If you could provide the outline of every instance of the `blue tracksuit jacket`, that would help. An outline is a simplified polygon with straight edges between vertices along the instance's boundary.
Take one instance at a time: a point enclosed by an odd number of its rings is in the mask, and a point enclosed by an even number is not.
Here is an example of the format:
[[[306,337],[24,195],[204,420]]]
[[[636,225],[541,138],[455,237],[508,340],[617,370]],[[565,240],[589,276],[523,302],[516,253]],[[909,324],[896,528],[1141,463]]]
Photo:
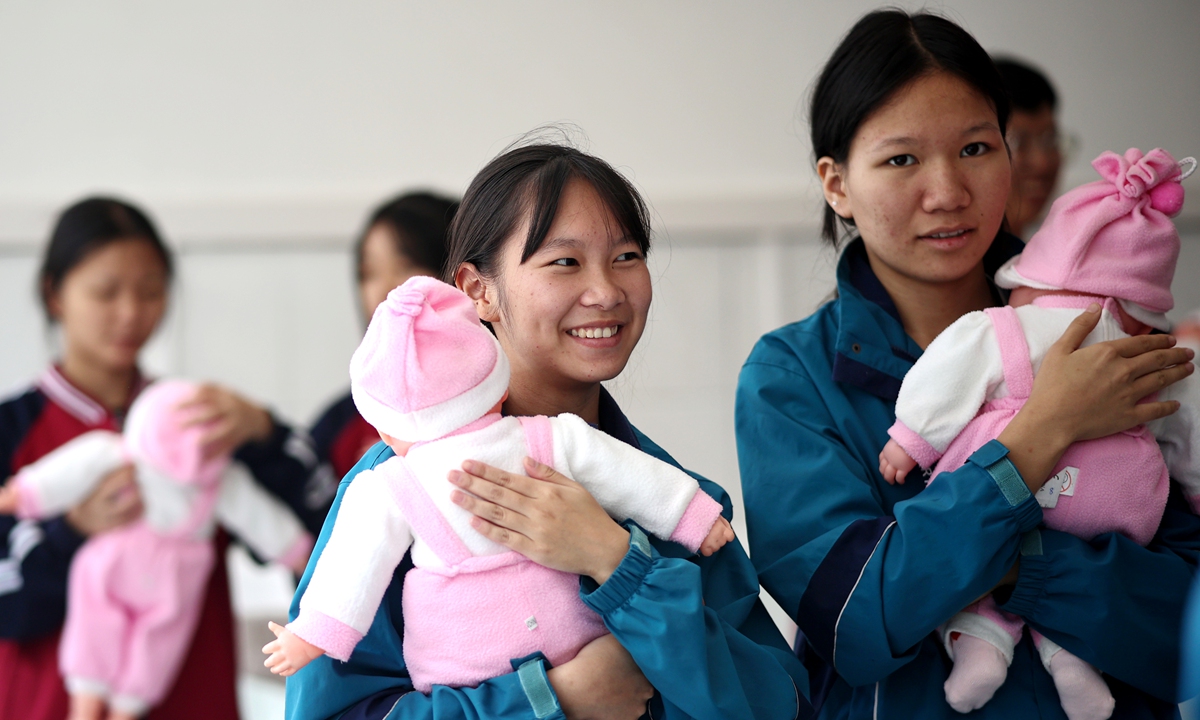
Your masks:
[[[1039,527],[1041,512],[998,441],[983,447],[965,466],[925,488],[920,481],[890,487],[878,472],[878,455],[888,438],[901,379],[922,351],[902,328],[896,308],[869,266],[860,239],[845,250],[837,268],[837,297],[805,320],[770,332],[759,341],[742,369],[737,393],[736,425],[751,554],[764,586],[796,620],[802,633],[798,650],[810,672],[812,697],[821,718],[960,718],[945,702],[942,686],[951,668],[935,633],[937,626],[994,586],[1020,556],[1020,574],[1016,586],[997,593],[1002,608],[1025,618],[1030,625],[1104,672],[1118,703],[1114,718],[1176,718],[1177,655],[1184,602],[1200,553],[1200,519],[1188,511],[1175,485],[1159,533],[1145,549],[1115,533],[1088,541]],[[1028,639],[1019,644],[1006,684],[972,718],[1065,718],[1052,683]],[[1022,247],[1017,239],[1001,233],[984,262],[990,273]]]
[[[588,579],[581,583],[581,596],[631,654],[658,693],[649,707],[653,718],[710,718],[714,720],[810,718],[807,672],[788,647],[760,602],[757,576],[741,545],[735,540],[710,558],[690,557],[682,546],[648,537],[633,525],[630,550],[609,580],[599,588]],[[485,682],[473,690],[436,687],[429,697],[413,691],[403,664],[401,600],[403,575],[411,566],[407,557],[398,568],[371,628],[346,664],[321,656],[287,681],[287,719],[292,720],[374,720],[407,718],[468,719],[532,718],[561,720],[564,716],[546,674],[544,659],[514,659],[515,672]],[[664,461],[678,465],[668,454],[631,426],[610,396],[601,391],[600,429]],[[344,492],[356,474],[393,456],[391,449],[380,442],[344,478],[292,605],[292,618],[333,525]],[[731,516],[731,503],[720,486],[697,476],[702,488],[723,504],[725,517]]]

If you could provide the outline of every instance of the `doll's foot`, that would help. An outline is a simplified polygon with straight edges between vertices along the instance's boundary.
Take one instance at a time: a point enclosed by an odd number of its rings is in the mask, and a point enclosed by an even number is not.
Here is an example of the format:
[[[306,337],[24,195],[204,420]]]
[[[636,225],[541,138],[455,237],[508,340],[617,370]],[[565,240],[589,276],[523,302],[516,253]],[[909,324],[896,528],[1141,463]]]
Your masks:
[[[70,699],[68,720],[102,720],[106,706],[105,701],[102,697],[96,695],[78,694],[71,694]]]
[[[1059,695],[1062,707],[1069,720],[1105,720],[1111,716],[1114,710],[1115,702],[1110,690],[1098,671],[1094,667],[1065,650],[1061,650],[1053,655],[1049,664],[1049,670]]]
[[[945,697],[949,705],[959,713],[967,713],[980,708],[988,702],[1007,677],[1008,663],[1000,650],[986,641],[963,633],[953,643],[955,660],[952,671],[944,686]]]

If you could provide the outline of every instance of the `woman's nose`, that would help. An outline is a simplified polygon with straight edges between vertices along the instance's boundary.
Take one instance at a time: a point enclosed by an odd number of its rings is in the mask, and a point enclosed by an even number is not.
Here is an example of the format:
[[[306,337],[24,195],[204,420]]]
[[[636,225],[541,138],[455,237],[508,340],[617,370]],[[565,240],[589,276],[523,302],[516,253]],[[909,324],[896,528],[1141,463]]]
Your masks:
[[[949,211],[961,209],[970,203],[971,197],[964,177],[953,163],[936,165],[929,171],[928,182],[923,202],[924,209],[928,212]]]
[[[587,287],[580,300],[583,305],[607,310],[619,305],[624,299],[624,293],[620,286],[612,276],[610,270],[604,269],[590,274]]]

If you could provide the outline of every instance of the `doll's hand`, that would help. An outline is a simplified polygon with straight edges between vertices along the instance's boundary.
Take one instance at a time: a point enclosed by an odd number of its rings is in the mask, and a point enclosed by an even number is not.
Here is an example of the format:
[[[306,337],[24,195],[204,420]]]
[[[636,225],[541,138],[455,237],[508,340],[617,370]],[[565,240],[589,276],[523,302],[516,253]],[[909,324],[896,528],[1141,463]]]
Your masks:
[[[273,622],[269,622],[268,627],[278,638],[264,646],[261,651],[270,656],[263,662],[265,666],[273,673],[287,678],[324,653],[324,651],[300,638],[287,629]]]
[[[719,516],[701,545],[699,551],[702,555],[706,557],[710,556],[725,545],[734,540],[734,532],[729,522],[723,517]]]
[[[879,470],[889,484],[903,484],[907,475],[915,468],[917,464],[894,439],[888,441],[879,456]]]
[[[18,506],[18,492],[14,480],[10,479],[3,487],[0,487],[0,514],[7,515],[12,515],[16,513]]]

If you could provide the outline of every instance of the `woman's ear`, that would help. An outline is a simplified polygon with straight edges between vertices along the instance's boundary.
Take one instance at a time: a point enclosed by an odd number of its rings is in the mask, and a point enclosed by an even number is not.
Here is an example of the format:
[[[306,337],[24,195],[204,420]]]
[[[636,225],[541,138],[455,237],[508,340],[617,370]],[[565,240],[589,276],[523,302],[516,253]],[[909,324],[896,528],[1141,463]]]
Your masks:
[[[41,293],[46,310],[49,317],[52,321],[56,322],[60,320],[61,312],[61,302],[59,288],[55,288],[49,279],[43,279],[41,283]]]
[[[473,301],[478,315],[481,320],[487,322],[496,322],[499,318],[499,311],[495,289],[492,283],[486,280],[473,263],[464,262],[459,267],[455,275],[455,285]]]
[[[845,165],[837,163],[830,156],[823,156],[817,162],[817,169],[826,201],[836,214],[845,219],[852,219],[853,214],[850,200],[846,193]]]

